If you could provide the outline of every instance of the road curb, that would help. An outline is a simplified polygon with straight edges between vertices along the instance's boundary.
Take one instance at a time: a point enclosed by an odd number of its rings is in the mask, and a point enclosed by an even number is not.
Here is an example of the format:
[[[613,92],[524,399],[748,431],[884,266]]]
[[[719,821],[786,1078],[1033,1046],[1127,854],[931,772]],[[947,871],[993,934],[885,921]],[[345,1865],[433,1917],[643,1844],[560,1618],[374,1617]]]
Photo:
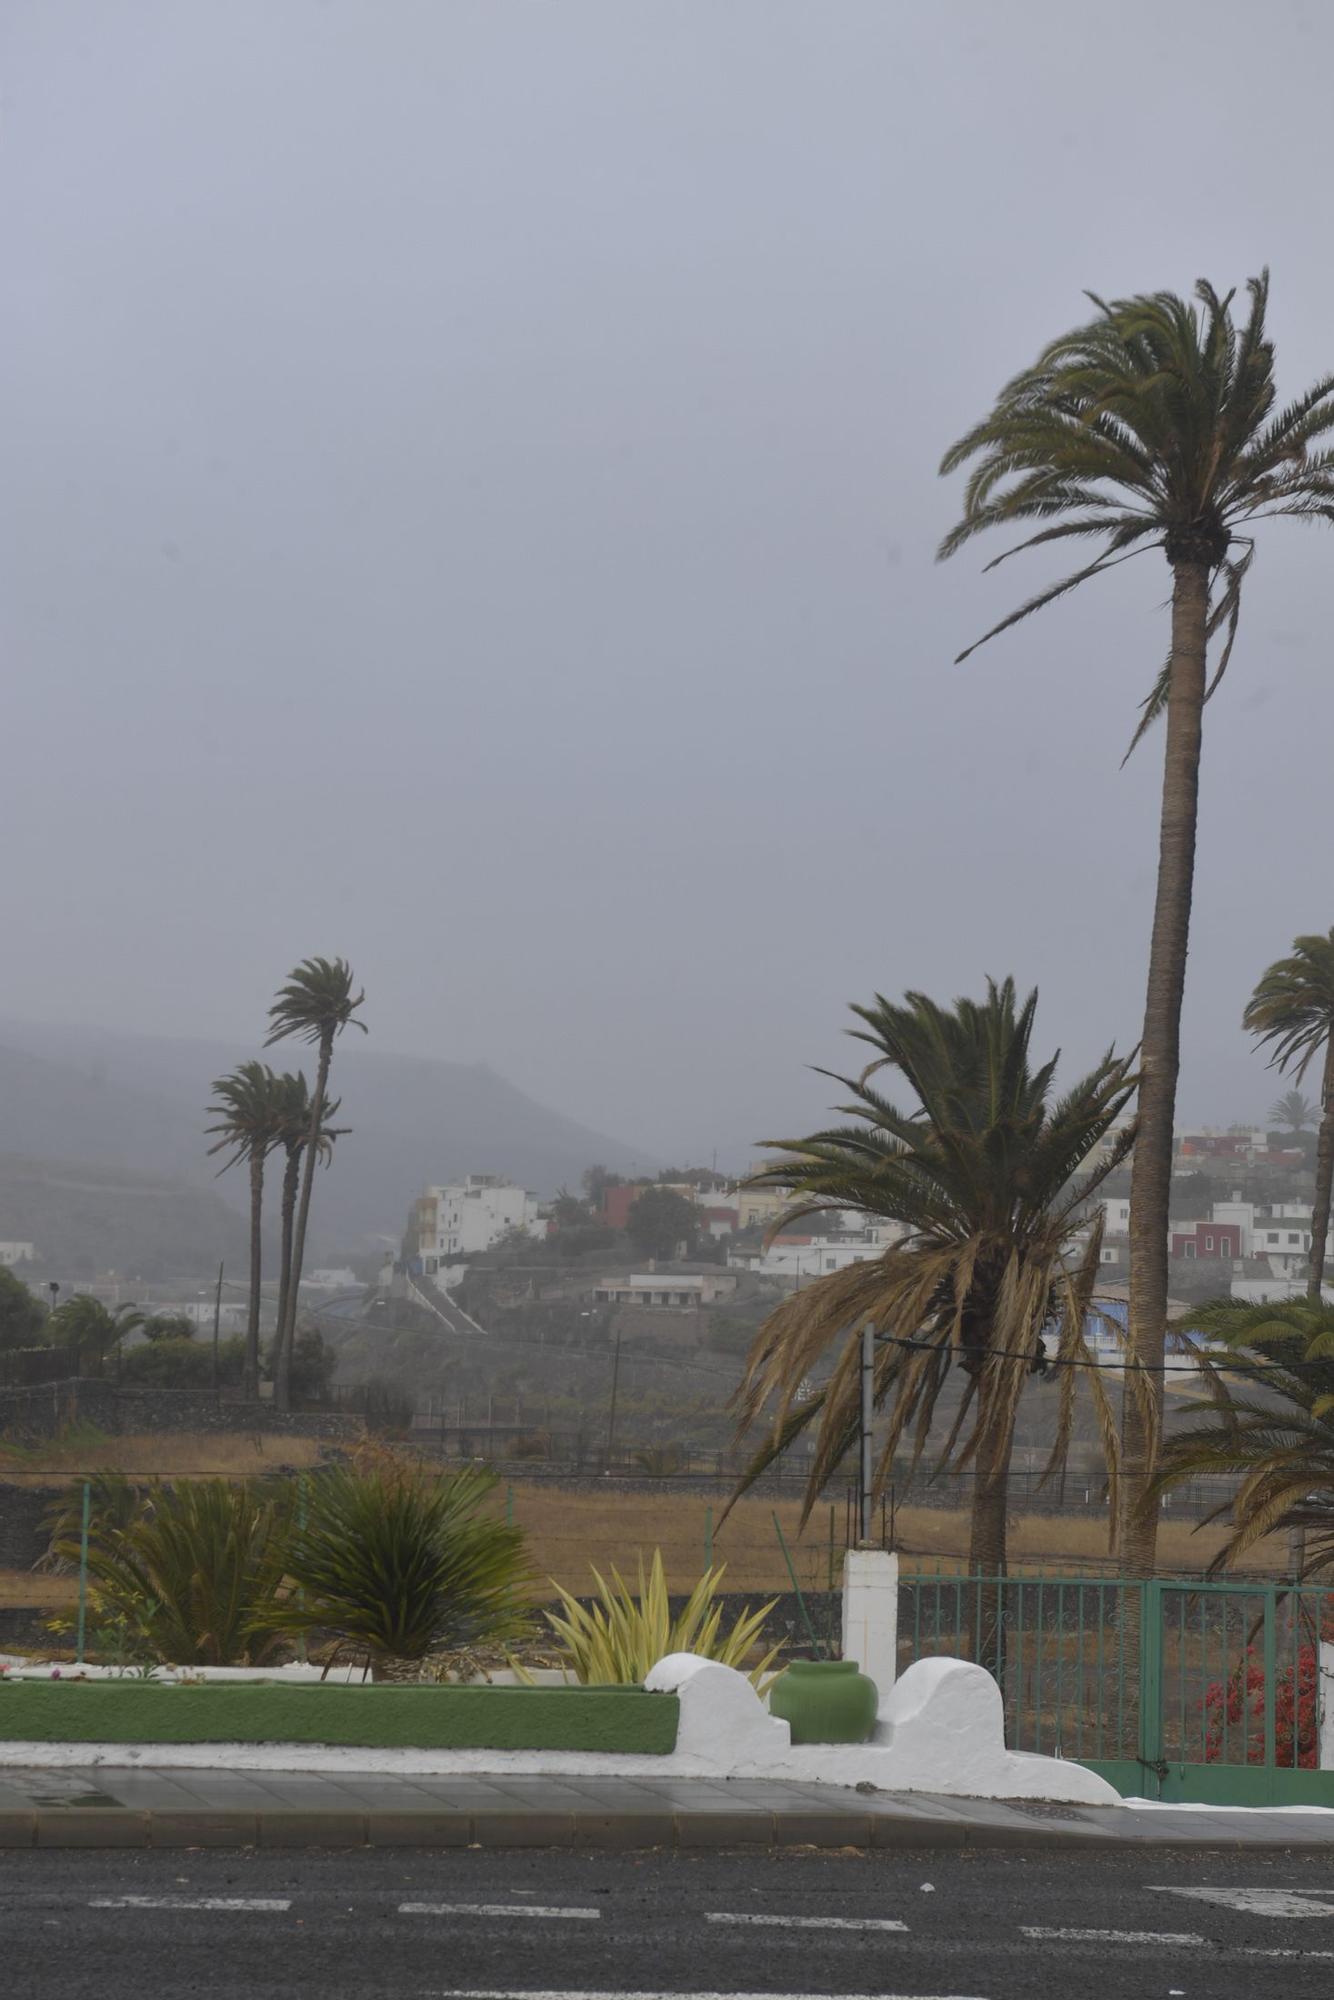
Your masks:
[[[0,1849],[312,1848],[669,1849],[692,1851],[768,1848],[889,1849],[918,1852],[979,1850],[1042,1851],[1077,1848],[1228,1853],[1301,1849],[1334,1852],[1331,1835],[1294,1826],[1289,1838],[1249,1838],[1150,1826],[1129,1836],[1090,1822],[1020,1825],[912,1814],[800,1811],[456,1812],[452,1811],[186,1810],[72,1806],[0,1811]]]

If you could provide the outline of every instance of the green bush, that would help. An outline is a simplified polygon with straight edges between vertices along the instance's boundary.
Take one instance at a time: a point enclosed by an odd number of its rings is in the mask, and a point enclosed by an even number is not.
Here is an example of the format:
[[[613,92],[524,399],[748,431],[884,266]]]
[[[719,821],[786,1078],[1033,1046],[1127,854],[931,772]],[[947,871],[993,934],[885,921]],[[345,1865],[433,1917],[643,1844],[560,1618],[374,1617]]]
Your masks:
[[[260,1664],[275,1650],[282,1628],[280,1612],[290,1500],[285,1490],[208,1479],[171,1487],[155,1482],[127,1525],[102,1514],[89,1544],[89,1574],[95,1623],[116,1626],[152,1657],[172,1665]],[[61,1556],[78,1558],[78,1526],[56,1543]]]
[[[338,1635],[338,1651],[362,1655],[379,1678],[413,1678],[428,1654],[515,1640],[529,1629],[527,1595],[531,1579],[521,1530],[482,1510],[495,1485],[494,1475],[472,1467],[443,1478],[419,1466],[382,1458],[368,1469],[340,1465],[321,1472],[309,1485],[304,1517],[291,1534],[287,1566],[300,1598],[284,1608],[288,1629],[324,1629]]]

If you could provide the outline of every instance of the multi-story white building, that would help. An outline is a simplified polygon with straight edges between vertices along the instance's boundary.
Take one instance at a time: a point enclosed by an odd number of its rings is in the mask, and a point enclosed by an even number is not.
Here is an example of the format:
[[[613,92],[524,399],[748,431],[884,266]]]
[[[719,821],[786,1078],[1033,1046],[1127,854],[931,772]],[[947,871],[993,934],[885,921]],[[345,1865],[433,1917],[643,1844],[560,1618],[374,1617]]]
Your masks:
[[[35,1244],[27,1241],[0,1241],[0,1266],[11,1268],[18,1264],[32,1262],[36,1259]]]
[[[475,1256],[489,1249],[508,1233],[518,1230],[540,1239],[546,1232],[545,1222],[540,1219],[538,1197],[497,1174],[471,1174],[462,1182],[429,1187],[414,1207],[414,1221],[417,1249],[427,1275],[435,1275],[441,1261]]]

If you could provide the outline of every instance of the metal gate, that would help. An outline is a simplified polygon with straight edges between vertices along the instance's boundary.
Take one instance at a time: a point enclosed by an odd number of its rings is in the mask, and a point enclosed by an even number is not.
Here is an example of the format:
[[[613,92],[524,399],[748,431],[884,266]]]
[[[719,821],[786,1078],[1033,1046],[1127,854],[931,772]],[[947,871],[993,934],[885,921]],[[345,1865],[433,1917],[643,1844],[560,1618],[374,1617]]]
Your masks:
[[[909,1574],[900,1577],[899,1668],[932,1653],[975,1658],[979,1633],[1003,1694],[1009,1747],[1076,1759],[1099,1771],[1126,1796],[1231,1804],[1334,1804],[1334,1770],[1320,1770],[1320,1641],[1334,1642],[1334,1590],[1236,1582],[1130,1581],[1113,1578]],[[1334,1684],[1328,1684],[1324,1701],[1334,1719]]]
[[[1334,1805],[1334,1771],[1320,1771],[1320,1641],[1334,1638],[1334,1595],[1327,1590],[1229,1582],[1188,1583],[1155,1581],[1144,1585],[1143,1738],[1139,1757],[1163,1800],[1263,1805],[1311,1803]]]

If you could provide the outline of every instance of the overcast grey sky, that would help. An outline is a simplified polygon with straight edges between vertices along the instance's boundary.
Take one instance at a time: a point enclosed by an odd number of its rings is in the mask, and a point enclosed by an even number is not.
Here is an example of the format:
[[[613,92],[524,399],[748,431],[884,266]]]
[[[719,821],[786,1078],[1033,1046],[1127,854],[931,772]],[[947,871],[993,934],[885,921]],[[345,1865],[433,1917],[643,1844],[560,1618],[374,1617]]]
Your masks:
[[[4,480],[5,1012],[178,1033],[247,1033],[288,964],[312,950],[352,957],[379,1046],[490,1063],[536,1095],[637,1144],[703,1157],[815,1115],[828,1095],[800,1066],[838,1060],[846,1001],[917,985],[946,998],[994,971],[1041,985],[1040,1037],[1080,1059],[1137,1035],[1152,888],[1160,741],[1117,769],[1136,709],[1165,649],[1165,568],[1137,562],[954,669],[952,655],[1049,571],[1039,561],[982,579],[980,556],[931,560],[960,496],[934,472],[941,452],[1046,337],[1082,316],[1081,294],[1238,282],[1269,261],[1283,388],[1334,365],[1329,100],[1334,14],[1321,0],[1175,0],[1173,5],[862,0],[9,0],[3,12]],[[1262,543],[1231,676],[1209,716],[1182,1111],[1220,1119],[1260,1111],[1274,1091],[1236,1026],[1254,976],[1296,933],[1334,921],[1328,830],[1334,541],[1279,522]]]

